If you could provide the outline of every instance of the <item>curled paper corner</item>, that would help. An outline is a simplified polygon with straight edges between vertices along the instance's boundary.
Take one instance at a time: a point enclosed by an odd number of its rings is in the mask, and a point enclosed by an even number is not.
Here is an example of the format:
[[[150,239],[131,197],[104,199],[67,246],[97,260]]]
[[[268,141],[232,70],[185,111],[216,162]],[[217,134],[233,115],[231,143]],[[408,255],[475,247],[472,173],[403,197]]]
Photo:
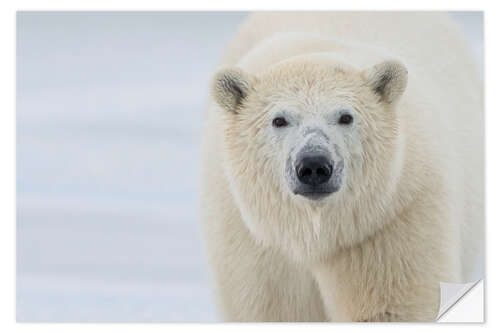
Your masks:
[[[440,282],[440,307],[438,315],[436,319],[439,322],[483,322],[483,280],[481,279],[476,281],[464,284],[456,283],[450,283]],[[470,318],[471,319],[459,316],[450,316],[459,305],[462,307],[458,311],[465,311],[470,315],[472,311],[475,314],[474,319]],[[473,299],[467,299],[466,295],[473,289],[477,286],[481,288],[475,294]],[[467,304],[458,304],[463,302],[467,302]]]

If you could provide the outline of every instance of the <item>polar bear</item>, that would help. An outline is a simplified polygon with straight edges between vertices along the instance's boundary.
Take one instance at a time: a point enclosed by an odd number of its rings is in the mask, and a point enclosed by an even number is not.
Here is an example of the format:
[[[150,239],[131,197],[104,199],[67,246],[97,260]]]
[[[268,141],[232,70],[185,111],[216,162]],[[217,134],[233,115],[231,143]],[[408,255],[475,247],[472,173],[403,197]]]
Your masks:
[[[325,12],[256,13],[247,18],[222,57],[221,69],[215,74],[211,89],[211,99],[203,126],[201,208],[207,256],[213,275],[218,312],[224,321],[435,321],[439,306],[439,282],[462,282],[481,277],[483,222],[483,133],[482,88],[474,62],[458,29],[446,15],[441,13]]]

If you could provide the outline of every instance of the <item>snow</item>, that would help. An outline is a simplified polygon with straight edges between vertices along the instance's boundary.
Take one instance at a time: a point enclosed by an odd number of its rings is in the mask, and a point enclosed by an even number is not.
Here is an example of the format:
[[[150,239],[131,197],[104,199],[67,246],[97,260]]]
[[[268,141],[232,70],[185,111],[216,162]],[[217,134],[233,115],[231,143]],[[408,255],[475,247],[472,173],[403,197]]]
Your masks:
[[[26,322],[210,322],[216,319],[200,231],[198,211],[199,144],[201,120],[208,91],[207,86],[221,50],[246,14],[237,12],[179,13],[126,12],[120,13],[52,13],[20,12],[17,23],[17,321]],[[482,65],[482,15],[461,13],[454,16],[466,27],[477,57]]]

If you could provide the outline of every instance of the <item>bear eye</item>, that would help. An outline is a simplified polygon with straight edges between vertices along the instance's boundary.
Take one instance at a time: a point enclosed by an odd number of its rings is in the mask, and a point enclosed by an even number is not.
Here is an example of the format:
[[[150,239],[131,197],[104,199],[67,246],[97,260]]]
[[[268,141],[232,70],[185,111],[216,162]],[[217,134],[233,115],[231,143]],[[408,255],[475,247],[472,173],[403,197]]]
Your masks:
[[[273,119],[272,124],[273,126],[278,128],[279,127],[283,127],[288,125],[288,122],[282,117],[278,117]]]
[[[338,123],[343,125],[347,125],[352,123],[353,119],[352,115],[348,114],[344,114],[339,118]]]

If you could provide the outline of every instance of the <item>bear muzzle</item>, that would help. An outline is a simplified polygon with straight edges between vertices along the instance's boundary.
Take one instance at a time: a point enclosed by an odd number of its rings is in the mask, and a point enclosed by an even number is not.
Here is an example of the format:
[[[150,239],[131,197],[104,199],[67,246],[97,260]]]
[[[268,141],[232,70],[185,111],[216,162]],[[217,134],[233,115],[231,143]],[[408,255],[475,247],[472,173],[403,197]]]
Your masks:
[[[320,200],[339,190],[341,183],[341,175],[343,168],[343,161],[335,163],[329,156],[328,154],[318,152],[300,155],[295,166],[295,177],[293,193],[297,195],[300,195],[312,200]]]

